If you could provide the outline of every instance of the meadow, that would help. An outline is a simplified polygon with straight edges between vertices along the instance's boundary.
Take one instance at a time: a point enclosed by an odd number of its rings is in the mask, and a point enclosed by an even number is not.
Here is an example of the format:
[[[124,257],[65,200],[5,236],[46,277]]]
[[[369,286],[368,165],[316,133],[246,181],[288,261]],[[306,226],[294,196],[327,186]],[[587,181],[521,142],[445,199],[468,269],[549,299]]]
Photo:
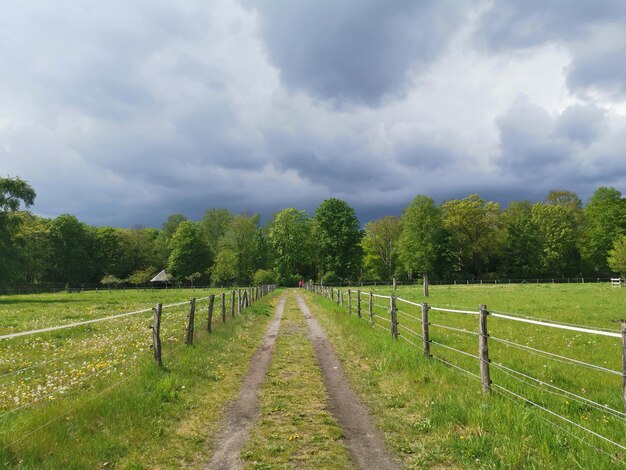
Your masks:
[[[206,332],[207,300],[198,301],[196,308],[196,340],[193,346],[185,346],[190,297],[203,298],[223,290],[171,290],[163,290],[63,293],[0,297],[0,335],[100,318],[150,308],[157,303],[180,305],[163,309],[161,332],[164,368],[157,368],[152,358],[152,315],[151,311],[71,328],[0,340],[0,467],[33,468],[96,468],[107,462],[128,461],[142,469],[147,457],[137,446],[149,446],[166,437],[165,431],[184,420],[186,414],[208,399],[214,401],[198,415],[207,418],[197,430],[187,421],[184,433],[206,433],[206,423],[221,413],[221,406],[238,387],[238,381],[247,368],[247,358],[255,351],[260,333],[254,328],[269,319],[270,309],[267,303],[256,304],[232,321],[230,314],[230,296],[226,296],[227,322],[222,324],[219,295],[216,299],[213,333]],[[206,445],[207,436],[172,446],[169,451],[158,450],[149,456],[156,461],[167,458],[168,451],[179,458],[193,458],[199,451],[185,453],[190,444],[197,446]]]
[[[622,392],[622,339],[522,323],[488,315],[489,353],[494,396],[486,400],[481,391],[478,354],[478,316],[429,310],[431,359],[427,360],[422,353],[421,308],[398,299],[397,303],[400,338],[396,342],[390,338],[389,300],[373,296],[374,327],[370,324],[368,295],[361,294],[361,320],[356,317],[356,292],[352,292],[352,316],[348,316],[346,288],[342,288],[344,309],[329,300],[320,299],[325,308],[318,311],[326,318],[325,326],[335,333],[336,346],[349,342],[344,351],[347,357],[362,354],[354,363],[353,380],[363,386],[362,393],[385,397],[390,392],[383,387],[398,387],[394,379],[376,373],[377,368],[395,369],[396,378],[406,377],[398,395],[389,399],[388,406],[403,408],[419,405],[421,417],[406,423],[405,435],[399,432],[393,437],[408,443],[414,427],[427,429],[416,434],[434,433],[448,443],[439,450],[449,455],[454,447],[481,462],[481,466],[552,467],[593,462],[601,467],[622,461],[626,444]],[[626,305],[626,290],[605,284],[582,284],[508,285],[431,286],[429,298],[423,297],[421,287],[400,287],[395,292],[389,287],[371,289],[375,295],[395,294],[398,298],[442,308],[477,312],[481,304],[486,304],[490,312],[590,327],[620,333],[619,325],[611,321],[623,318]],[[433,464],[425,456],[408,446],[406,452],[412,465]],[[436,425],[438,419],[461,420],[454,425]],[[429,418],[427,414],[440,406],[443,417]],[[435,371],[438,375],[436,391],[429,384]],[[386,423],[389,429],[398,428],[398,422]],[[403,390],[414,380],[414,391]],[[328,308],[336,313],[330,318],[324,313]],[[391,352],[388,343],[395,344],[397,350]],[[375,401],[370,404],[375,408],[380,405]],[[522,444],[505,444],[517,440]],[[462,458],[464,465],[472,461]],[[542,455],[537,461],[532,455]],[[485,409],[493,410],[485,416]]]

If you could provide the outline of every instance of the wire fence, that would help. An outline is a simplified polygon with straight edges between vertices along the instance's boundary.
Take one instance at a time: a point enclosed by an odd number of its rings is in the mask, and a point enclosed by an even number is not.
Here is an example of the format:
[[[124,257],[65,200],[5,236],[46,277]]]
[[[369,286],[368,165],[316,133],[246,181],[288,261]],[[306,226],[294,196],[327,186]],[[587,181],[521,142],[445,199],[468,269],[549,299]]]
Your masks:
[[[56,400],[70,393],[94,393],[93,398],[104,393],[130,378],[138,363],[152,352],[158,364],[162,366],[162,358],[156,358],[156,353],[165,354],[169,367],[173,367],[177,351],[193,342],[195,331],[203,323],[203,329],[210,332],[215,322],[226,322],[274,290],[277,286],[271,285],[232,290],[179,302],[92,319],[44,328],[34,329],[0,336],[0,349],[3,353],[0,357],[0,425],[6,430],[7,421],[30,409]],[[4,450],[64,416],[55,416],[38,427],[21,436],[11,436]],[[102,390],[103,379],[112,385]],[[195,315],[202,310],[207,313]]]
[[[546,320],[524,315],[489,310],[483,305],[476,310],[433,306],[390,295],[384,295],[349,288],[343,290],[310,284],[308,289],[342,305],[350,315],[356,315],[370,322],[372,326],[385,331],[395,340],[401,339],[422,352],[427,358],[436,360],[474,380],[479,381],[484,392],[497,395],[532,408],[543,420],[574,435],[576,439],[599,451],[613,456],[625,450],[624,425],[626,418],[626,322],[622,322],[620,331]],[[571,357],[574,351],[590,356],[602,363],[597,363],[584,357]],[[584,375],[574,370],[570,366],[586,369]]]

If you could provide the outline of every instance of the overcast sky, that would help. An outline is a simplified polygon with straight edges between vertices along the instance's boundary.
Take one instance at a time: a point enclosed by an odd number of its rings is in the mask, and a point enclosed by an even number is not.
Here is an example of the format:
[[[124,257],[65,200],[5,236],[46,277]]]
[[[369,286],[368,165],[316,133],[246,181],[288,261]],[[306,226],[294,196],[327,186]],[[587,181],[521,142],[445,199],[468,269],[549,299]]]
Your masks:
[[[50,218],[68,212],[91,224],[160,226],[168,214],[181,213],[196,219],[210,206],[259,212],[266,218],[286,206],[312,211],[326,198],[338,196],[355,207],[362,222],[386,214],[398,215],[416,194],[428,194],[439,202],[473,193],[505,203],[515,199],[541,200],[550,189],[570,189],[586,200],[599,185],[610,185],[626,193],[626,3],[622,0],[499,0],[482,2],[455,0],[275,0],[263,2],[248,0],[92,0],[0,0],[0,176],[21,176],[38,192],[34,212]]]

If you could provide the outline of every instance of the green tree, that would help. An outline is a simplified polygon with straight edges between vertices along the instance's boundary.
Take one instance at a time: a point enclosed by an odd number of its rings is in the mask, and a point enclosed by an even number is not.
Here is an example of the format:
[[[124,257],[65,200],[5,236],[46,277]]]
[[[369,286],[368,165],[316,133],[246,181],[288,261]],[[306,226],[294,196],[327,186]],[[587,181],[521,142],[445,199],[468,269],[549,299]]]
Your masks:
[[[50,267],[50,276],[53,281],[81,284],[94,280],[95,271],[92,258],[94,243],[91,230],[87,225],[80,222],[76,217],[66,214],[62,214],[50,223],[50,237],[52,249]]]
[[[578,223],[572,210],[568,206],[537,203],[532,206],[532,222],[536,228],[539,245],[541,249],[539,259],[542,275],[564,277],[570,275],[578,275],[580,266],[580,256],[577,244],[578,240]]]
[[[278,274],[279,282],[284,285],[295,275],[306,275],[311,273],[311,264],[313,248],[313,243],[311,235],[311,223],[305,211],[292,208],[287,208],[276,214],[269,227],[268,234],[268,239],[273,249],[275,269]]]
[[[259,269],[254,274],[253,279],[253,283],[255,286],[276,284],[276,277],[275,273],[271,270]]]
[[[170,241],[172,237],[181,223],[188,220],[183,214],[171,214],[165,221],[155,240],[156,265],[165,265],[168,261],[171,252]]]
[[[222,247],[218,252],[215,262],[211,269],[211,278],[214,285],[225,286],[229,286],[235,284],[238,275],[236,267],[237,263],[237,255],[233,250],[223,245]]]
[[[150,266],[145,268],[137,270],[131,274],[128,278],[129,283],[135,286],[139,286],[148,284],[153,277],[159,272],[154,266]]]
[[[18,254],[19,265],[15,267],[19,278],[19,282],[23,282],[33,284],[43,281],[51,259],[50,224],[49,220],[36,216],[29,212],[24,211],[20,211],[13,214],[19,221],[16,225],[13,240],[13,247],[17,250]]]
[[[410,277],[417,274],[435,272],[438,261],[443,255],[444,244],[442,210],[438,208],[430,197],[423,195],[417,195],[406,208],[401,217],[402,227],[398,243],[399,261]]]
[[[190,221],[183,221],[178,226],[170,241],[170,254],[167,267],[171,274],[179,278],[186,278],[197,272],[206,272],[210,265],[210,251],[205,239],[204,234],[198,224]]]
[[[457,264],[457,269],[481,278],[489,266],[490,259],[498,253],[501,239],[500,235],[498,218],[499,212],[499,204],[491,201],[485,201],[475,193],[463,199],[446,201],[443,205],[443,226],[449,233],[449,240],[451,251]]]
[[[500,215],[500,219],[504,233],[504,245],[502,249],[502,272],[509,277],[519,278],[536,277],[541,273],[540,262],[541,249],[536,226],[532,217],[532,204],[528,201],[517,201],[510,203]]]
[[[589,273],[596,275],[605,275],[609,273],[609,266],[607,260],[608,253],[616,239],[626,233],[626,199],[622,198],[621,192],[614,188],[600,187],[595,192],[584,209],[584,222],[582,232],[581,255]]]
[[[626,236],[623,235],[615,240],[613,247],[608,254],[608,264],[612,270],[619,273],[622,278],[626,277]]]
[[[204,232],[214,260],[219,250],[219,243],[225,234],[233,220],[233,216],[228,209],[222,208],[213,208],[206,210],[200,222]]]
[[[378,275],[377,279],[391,279],[394,274],[397,262],[398,254],[398,244],[401,233],[401,223],[398,217],[390,216],[386,216],[367,223],[365,226],[364,235],[361,243],[365,257],[365,267],[369,266],[369,271],[374,272],[378,271]]]
[[[247,284],[251,282],[253,273],[255,268],[255,261],[258,245],[259,215],[250,216],[244,213],[235,216],[220,243],[216,264],[219,264],[213,272],[213,274],[219,273],[219,283],[224,284],[230,271],[230,267],[225,266],[224,263],[229,262],[234,262],[233,267],[235,274],[233,281],[239,284]]]
[[[21,268],[20,251],[18,247],[19,241],[15,237],[21,220],[13,215],[23,206],[27,208],[33,205],[36,195],[34,189],[26,182],[18,178],[9,178],[0,178],[0,261],[0,285],[7,285],[14,281],[18,280],[23,273]]]
[[[22,205],[26,208],[28,208],[34,204],[36,194],[33,188],[26,182],[17,177],[13,178],[0,178],[0,213],[5,213],[18,211]]]
[[[361,234],[357,217],[353,208],[344,201],[335,198],[331,198],[322,202],[315,212],[314,216],[316,228],[315,235],[318,246],[319,259],[323,273],[334,271],[339,277],[344,279],[356,276],[361,265],[362,255],[362,250],[360,246]]]

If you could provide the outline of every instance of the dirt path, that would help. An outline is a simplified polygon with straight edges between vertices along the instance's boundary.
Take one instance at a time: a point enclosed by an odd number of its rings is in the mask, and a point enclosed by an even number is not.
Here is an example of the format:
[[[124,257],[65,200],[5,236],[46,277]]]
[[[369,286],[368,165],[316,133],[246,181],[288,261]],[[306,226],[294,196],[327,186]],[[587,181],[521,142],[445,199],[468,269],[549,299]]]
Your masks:
[[[367,409],[355,394],[342,371],[340,363],[324,331],[310,312],[305,302],[300,295],[296,293],[298,304],[307,321],[309,328],[309,338],[313,343],[315,351],[324,379],[330,400],[331,411],[338,420],[343,428],[350,451],[357,466],[363,469],[397,469],[398,466],[392,457],[386,451],[381,433],[376,429]]]
[[[271,361],[276,338],[282,317],[286,298],[282,297],[276,309],[276,317],[269,325],[261,345],[251,360],[251,366],[243,382],[240,393],[237,399],[229,405],[225,411],[225,422],[214,445],[215,451],[206,469],[227,469],[242,468],[242,463],[239,457],[241,451],[248,439],[251,427],[259,417],[259,401],[258,394]]]

